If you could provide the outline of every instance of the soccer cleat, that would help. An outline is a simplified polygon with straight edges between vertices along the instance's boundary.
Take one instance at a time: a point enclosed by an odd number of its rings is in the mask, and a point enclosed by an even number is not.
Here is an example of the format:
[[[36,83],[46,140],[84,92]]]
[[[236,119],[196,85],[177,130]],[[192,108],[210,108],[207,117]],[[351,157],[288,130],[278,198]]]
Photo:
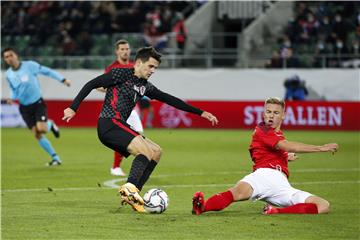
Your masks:
[[[52,121],[51,130],[53,134],[56,138],[59,138],[60,136],[60,132],[58,127],[55,123],[55,122]]]
[[[126,198],[121,197],[122,201],[121,200],[121,205],[130,204],[133,209],[133,210],[138,212],[141,213],[146,213],[146,211],[143,205],[136,203],[132,201],[130,201]]]
[[[118,176],[126,176],[126,173],[119,167],[115,167],[117,168],[111,168],[110,171],[111,175]]]
[[[144,201],[142,197],[140,196],[139,191],[136,187],[136,186],[131,183],[128,182],[120,187],[119,192],[121,196],[121,198],[130,204],[131,202],[136,203],[142,205],[144,205]]]
[[[57,166],[61,165],[61,161],[55,160],[51,160],[53,161],[48,162],[46,165],[50,167],[53,166]]]
[[[278,209],[269,204],[266,204],[263,209],[263,214],[266,215],[272,214],[276,214],[278,213]]]
[[[204,212],[205,201],[204,198],[204,193],[202,192],[196,192],[193,197],[192,200],[193,206],[192,210],[192,214],[196,215],[200,215],[203,211]]]

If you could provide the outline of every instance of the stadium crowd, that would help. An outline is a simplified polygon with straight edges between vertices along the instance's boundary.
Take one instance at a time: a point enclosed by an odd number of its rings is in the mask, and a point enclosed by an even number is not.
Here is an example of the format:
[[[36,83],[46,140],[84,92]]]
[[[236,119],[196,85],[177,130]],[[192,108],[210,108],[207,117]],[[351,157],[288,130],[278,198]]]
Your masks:
[[[15,46],[22,56],[98,56],[111,55],[113,50],[114,35],[117,39],[119,33],[131,33],[142,34],[141,40],[123,36],[119,38],[126,38],[134,48],[144,46],[153,46],[162,53],[169,47],[169,33],[176,37],[177,53],[183,53],[187,36],[184,20],[205,1],[59,1],[2,1],[1,18],[2,45]],[[356,1],[337,2],[333,1],[299,1],[294,4],[294,18],[290,19],[284,33],[273,47],[273,52],[265,66],[269,68],[328,67],[342,67],[345,62],[349,62],[349,66],[359,57],[360,28],[360,8]],[[94,67],[84,59],[83,67],[89,68]]]
[[[66,56],[71,55],[84,56],[92,53],[91,51],[99,41],[97,39],[104,35],[108,38],[113,34],[118,33],[144,33],[145,44],[157,46],[160,50],[166,46],[166,38],[159,38],[166,33],[171,32],[177,23],[182,20],[181,12],[190,5],[190,10],[193,6],[195,2],[177,1],[158,1],[154,2],[146,1],[106,1],[102,2],[98,1],[9,1],[1,3],[2,23],[1,21],[2,43],[18,46],[20,53],[25,56],[32,56],[37,55],[44,46],[52,48],[45,54],[52,55],[61,55]],[[112,48],[112,44],[108,50],[107,54],[111,54]],[[44,54],[42,50],[40,53]]]
[[[284,32],[284,36],[279,39],[271,60],[267,66],[271,68],[283,68],[285,63],[287,67],[321,67],[322,61],[321,55],[326,54],[335,56],[327,59],[326,65],[329,67],[338,67],[341,62],[348,59],[347,55],[359,54],[360,30],[360,10],[358,2],[354,2],[316,1],[318,2],[296,2],[294,12],[294,19],[290,20]],[[298,55],[303,55],[310,54],[311,58],[299,58]]]

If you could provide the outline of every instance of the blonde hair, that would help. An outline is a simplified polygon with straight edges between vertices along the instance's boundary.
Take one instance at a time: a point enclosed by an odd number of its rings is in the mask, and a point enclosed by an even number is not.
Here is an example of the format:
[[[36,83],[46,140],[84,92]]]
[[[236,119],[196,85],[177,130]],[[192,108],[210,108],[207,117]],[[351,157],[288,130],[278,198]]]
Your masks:
[[[285,102],[284,100],[277,97],[269,97],[271,98],[267,98],[265,101],[265,105],[268,104],[276,104],[280,105],[284,110],[285,108]]]

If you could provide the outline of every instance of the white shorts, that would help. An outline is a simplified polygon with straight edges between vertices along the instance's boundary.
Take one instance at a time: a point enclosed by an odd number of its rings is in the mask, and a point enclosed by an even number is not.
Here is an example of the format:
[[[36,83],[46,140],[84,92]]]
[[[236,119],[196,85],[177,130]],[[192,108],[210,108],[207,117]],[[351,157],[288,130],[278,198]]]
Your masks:
[[[239,180],[250,184],[253,189],[253,193],[250,199],[254,201],[261,200],[269,203],[275,205],[283,207],[294,205],[300,203],[304,203],[307,198],[313,194],[293,188],[290,184],[285,174],[277,170],[269,168],[261,168]]]
[[[143,133],[143,126],[141,121],[139,115],[135,109],[131,111],[131,113],[126,122],[136,131],[140,133]]]

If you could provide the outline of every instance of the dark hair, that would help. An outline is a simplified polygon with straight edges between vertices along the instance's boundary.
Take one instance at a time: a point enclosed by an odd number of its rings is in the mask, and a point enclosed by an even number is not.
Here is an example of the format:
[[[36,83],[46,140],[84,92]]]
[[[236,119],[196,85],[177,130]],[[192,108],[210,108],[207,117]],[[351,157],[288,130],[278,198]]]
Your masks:
[[[124,39],[122,39],[118,40],[115,44],[116,49],[117,49],[119,45],[124,44],[129,44],[129,42],[128,41]]]
[[[16,55],[19,55],[17,51],[18,50],[13,49],[15,48],[9,47],[7,47],[3,49],[1,53],[2,55],[2,57],[4,57],[4,53],[9,51],[13,51]]]
[[[155,59],[160,63],[161,63],[161,57],[162,55],[158,52],[156,51],[154,47],[144,47],[139,49],[138,48],[135,58],[135,62],[138,58],[139,59],[143,62],[144,62],[148,61],[150,57],[154,58]]]

